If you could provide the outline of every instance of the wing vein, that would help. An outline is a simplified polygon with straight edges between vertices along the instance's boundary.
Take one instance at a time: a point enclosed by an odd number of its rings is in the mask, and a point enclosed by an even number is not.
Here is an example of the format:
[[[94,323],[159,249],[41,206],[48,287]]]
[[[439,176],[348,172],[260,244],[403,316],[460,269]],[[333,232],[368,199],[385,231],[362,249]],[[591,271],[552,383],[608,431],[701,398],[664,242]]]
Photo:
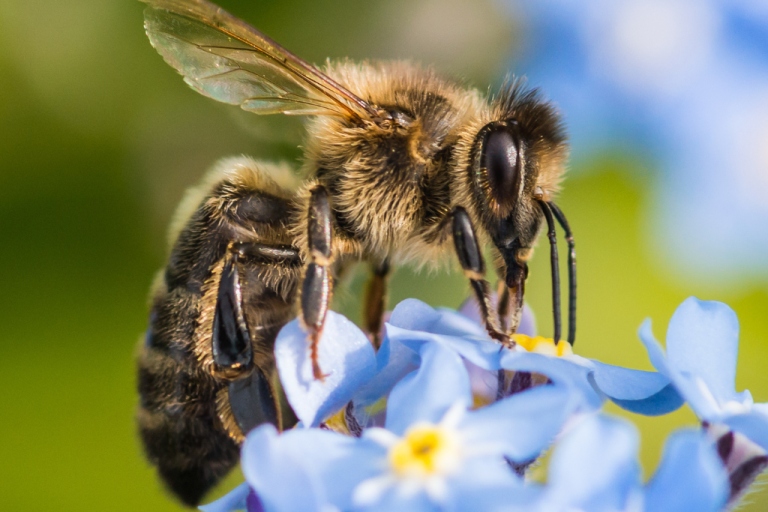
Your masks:
[[[155,47],[171,65],[177,69],[200,92],[219,101],[237,104],[256,113],[331,114],[358,119],[375,118],[377,110],[310,64],[297,57],[251,26],[205,0],[141,0],[149,5],[145,13],[147,33]]]

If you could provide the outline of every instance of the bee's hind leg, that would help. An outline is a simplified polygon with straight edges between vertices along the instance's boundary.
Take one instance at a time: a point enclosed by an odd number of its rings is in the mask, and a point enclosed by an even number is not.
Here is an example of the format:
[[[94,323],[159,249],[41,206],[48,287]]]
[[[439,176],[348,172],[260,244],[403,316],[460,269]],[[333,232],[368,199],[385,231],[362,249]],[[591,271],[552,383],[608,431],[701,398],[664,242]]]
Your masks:
[[[311,260],[306,268],[302,285],[300,305],[301,309],[301,320],[304,326],[310,333],[310,350],[314,379],[323,380],[325,376],[321,371],[318,361],[318,346],[332,294],[332,280],[330,275],[332,260],[332,215],[327,192],[323,186],[315,186],[310,193],[307,230],[308,238],[308,244]]]
[[[293,246],[277,244],[266,244],[254,242],[233,242],[230,246],[222,270],[218,291],[215,324],[212,334],[212,351],[215,375],[230,381],[226,387],[220,390],[217,396],[217,412],[225,428],[236,441],[242,442],[246,433],[260,424],[270,423],[280,428],[282,411],[279,402],[279,396],[270,379],[270,372],[255,363],[247,315],[244,310],[242,290],[240,284],[244,264],[267,265],[294,268],[301,264],[300,252]]]
[[[485,264],[470,217],[462,207],[455,207],[450,214],[452,222],[452,233],[456,252],[465,275],[469,280],[478,301],[481,317],[490,336],[506,346],[511,346],[515,343],[499,328],[496,320],[495,313],[491,300],[491,289],[488,281],[484,279],[485,271]]]

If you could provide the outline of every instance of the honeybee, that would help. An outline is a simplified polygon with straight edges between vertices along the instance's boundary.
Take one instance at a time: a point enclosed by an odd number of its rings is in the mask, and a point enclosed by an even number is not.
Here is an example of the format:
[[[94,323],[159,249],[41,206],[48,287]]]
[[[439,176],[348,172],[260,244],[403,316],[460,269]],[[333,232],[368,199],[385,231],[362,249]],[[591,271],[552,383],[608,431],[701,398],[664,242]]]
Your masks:
[[[568,340],[575,338],[575,257],[572,234],[563,214],[552,201],[564,171],[568,148],[557,111],[519,81],[510,80],[493,99],[431,70],[404,62],[329,63],[324,72],[311,66],[253,28],[205,0],[141,0],[146,3],[145,28],[153,46],[193,89],[211,98],[260,114],[309,115],[302,183],[295,183],[292,169],[243,157],[220,161],[200,185],[188,193],[175,217],[169,263],[154,284],[150,322],[139,360],[139,426],[146,452],[169,488],[186,504],[192,506],[238,462],[238,445],[250,429],[267,421],[280,427],[283,416],[273,354],[274,340],[281,327],[297,314],[306,330],[315,379],[324,378],[316,353],[337,276],[359,260],[371,264],[371,280],[364,301],[364,324],[374,346],[378,346],[390,267],[401,264],[431,265],[456,255],[476,297],[489,335],[509,347],[521,315],[528,260],[545,221],[551,244],[555,338],[560,338],[560,312],[555,220],[564,228],[569,245],[570,308]],[[498,280],[499,305],[494,305],[481,248],[490,244]]]

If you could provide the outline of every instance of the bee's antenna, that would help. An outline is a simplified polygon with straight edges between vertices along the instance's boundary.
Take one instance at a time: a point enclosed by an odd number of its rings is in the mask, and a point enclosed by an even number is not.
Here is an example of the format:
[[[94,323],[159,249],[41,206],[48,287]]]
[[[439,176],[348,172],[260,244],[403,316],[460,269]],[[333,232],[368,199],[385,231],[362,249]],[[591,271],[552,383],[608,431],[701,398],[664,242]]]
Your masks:
[[[569,250],[568,257],[569,281],[569,301],[568,324],[568,341],[572,346],[575,342],[576,328],[576,306],[577,290],[576,267],[576,258],[574,238],[569,224],[563,212],[551,201],[549,205],[556,219],[564,231]]]
[[[554,335],[553,339],[556,345],[560,341],[561,331],[561,315],[559,265],[556,235],[556,228],[550,204],[539,199],[539,204],[543,212],[547,222],[548,228],[548,236],[551,248],[551,253],[550,257],[551,261],[552,285],[554,325]]]

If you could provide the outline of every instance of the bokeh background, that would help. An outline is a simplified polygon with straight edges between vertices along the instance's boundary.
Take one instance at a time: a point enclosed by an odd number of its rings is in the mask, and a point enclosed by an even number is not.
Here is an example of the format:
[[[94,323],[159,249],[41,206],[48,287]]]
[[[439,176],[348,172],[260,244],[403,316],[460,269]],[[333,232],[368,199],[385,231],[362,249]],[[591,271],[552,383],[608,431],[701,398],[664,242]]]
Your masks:
[[[760,1],[624,1],[400,0],[365,2],[350,0],[220,0],[220,4],[314,63],[328,58],[412,58],[463,77],[480,89],[497,86],[508,71],[529,75],[564,111],[574,139],[574,158],[560,203],[575,229],[579,263],[579,332],[577,353],[615,364],[651,370],[635,332],[643,319],[651,316],[660,339],[676,306],[689,295],[725,301],[737,311],[742,325],[737,388],[750,388],[757,401],[768,401],[768,223],[768,102],[768,15]],[[142,4],[126,0],[5,0],[0,3],[0,273],[0,393],[0,502],[4,510],[178,511],[143,458],[135,429],[135,345],[147,321],[147,289],[166,256],[165,227],[180,196],[218,158],[239,153],[297,162],[303,129],[299,119],[261,118],[198,96],[153,51],[142,30]],[[461,274],[417,275],[400,268],[394,277],[390,304],[414,296],[434,305],[457,307],[469,291]],[[688,408],[662,418],[632,417],[609,406],[607,410],[630,417],[642,431],[642,461],[647,478],[659,459],[665,437],[673,428],[696,421]],[[532,263],[527,295],[543,333],[551,332],[548,266],[544,250]],[[355,275],[335,308],[356,319],[362,275]],[[768,510],[768,491],[757,491],[742,510]],[[241,480],[237,471],[215,494],[223,493]]]

